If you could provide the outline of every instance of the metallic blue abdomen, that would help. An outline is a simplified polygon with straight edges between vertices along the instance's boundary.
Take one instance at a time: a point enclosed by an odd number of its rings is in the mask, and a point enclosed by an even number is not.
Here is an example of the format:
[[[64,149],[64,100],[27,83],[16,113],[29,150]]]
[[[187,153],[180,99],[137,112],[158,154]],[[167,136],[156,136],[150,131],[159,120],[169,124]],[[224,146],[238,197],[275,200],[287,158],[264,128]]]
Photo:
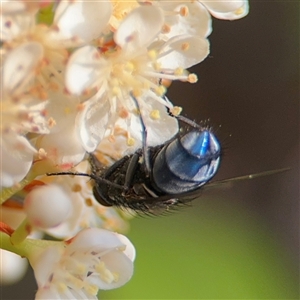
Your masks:
[[[185,192],[191,191],[198,188],[212,178],[216,173],[219,165],[221,148],[219,143],[214,135],[208,130],[201,131],[192,131],[177,139],[163,147],[154,160],[152,174],[152,178],[158,189],[167,194],[179,194]]]

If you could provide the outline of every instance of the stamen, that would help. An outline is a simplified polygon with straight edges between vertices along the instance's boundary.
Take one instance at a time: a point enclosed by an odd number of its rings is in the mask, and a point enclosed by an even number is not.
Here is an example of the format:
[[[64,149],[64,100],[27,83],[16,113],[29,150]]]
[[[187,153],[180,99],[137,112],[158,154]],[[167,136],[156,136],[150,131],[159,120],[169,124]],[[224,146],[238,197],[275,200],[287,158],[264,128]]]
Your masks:
[[[182,6],[180,9],[179,13],[182,17],[186,17],[189,13],[189,10],[187,6]]]
[[[159,110],[152,110],[150,114],[150,116],[153,120],[157,120],[160,119],[160,114]]]

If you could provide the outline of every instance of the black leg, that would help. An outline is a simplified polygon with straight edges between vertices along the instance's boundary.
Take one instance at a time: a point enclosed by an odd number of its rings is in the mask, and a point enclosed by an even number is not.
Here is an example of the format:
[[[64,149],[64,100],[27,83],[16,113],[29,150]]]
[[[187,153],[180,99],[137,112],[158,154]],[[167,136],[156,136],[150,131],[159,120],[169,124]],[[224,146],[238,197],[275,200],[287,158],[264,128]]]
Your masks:
[[[194,128],[201,129],[199,130],[204,130],[204,128],[200,125],[193,121],[181,115],[174,115],[170,110],[168,107],[166,107],[169,114],[171,116],[188,125]],[[167,99],[166,96],[165,99]]]
[[[140,117],[140,121],[142,126],[142,142],[143,158],[143,162],[145,170],[146,176],[146,177],[150,177],[151,171],[150,157],[147,145],[147,129],[143,120],[139,104],[138,105],[138,101],[131,93],[131,96],[136,106]]]

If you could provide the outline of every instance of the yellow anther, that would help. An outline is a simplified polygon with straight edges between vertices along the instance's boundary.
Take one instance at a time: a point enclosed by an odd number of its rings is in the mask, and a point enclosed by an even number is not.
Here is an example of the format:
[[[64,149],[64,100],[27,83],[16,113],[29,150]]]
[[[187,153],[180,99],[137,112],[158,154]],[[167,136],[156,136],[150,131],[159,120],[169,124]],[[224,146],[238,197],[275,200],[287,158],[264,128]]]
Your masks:
[[[161,85],[159,86],[155,89],[155,91],[158,96],[163,96],[166,92],[167,91],[166,87],[165,87]]]
[[[87,270],[86,265],[82,264],[83,263],[78,263],[76,266],[76,273],[82,275],[86,274]]]
[[[47,152],[44,150],[46,149],[40,148],[39,147],[38,154],[39,159],[43,159],[47,158]]]
[[[48,120],[48,126],[51,128],[53,128],[56,124],[55,118],[54,120],[51,116]]]
[[[170,113],[171,111],[172,115],[176,116],[180,115],[180,114],[182,111],[182,107],[177,106],[173,106],[175,107],[170,108]]]
[[[162,78],[161,81],[161,85],[162,85],[167,88],[172,84],[172,80],[168,79],[166,79]]]
[[[188,77],[188,82],[191,83],[196,83],[198,80],[198,78],[196,74],[192,73],[193,74],[189,74]]]
[[[183,74],[184,70],[183,68],[177,68],[176,70],[175,68],[174,75],[179,76]]]
[[[136,88],[136,89],[133,90],[132,93],[134,97],[138,97],[142,95],[142,93],[141,89]]]
[[[113,272],[112,274],[114,278],[114,282],[117,282],[118,281],[120,277],[119,273]]]
[[[66,284],[62,282],[58,282],[57,285],[57,289],[60,293],[64,293],[67,289],[67,285]]]
[[[127,145],[129,146],[133,146],[135,143],[135,139],[131,137],[130,136],[127,140]]]
[[[100,261],[96,266],[96,268],[95,268],[97,272],[101,272],[106,269],[105,263],[102,261]]]
[[[234,12],[236,15],[242,15],[244,12],[244,8],[242,7],[238,9]]]
[[[91,198],[86,198],[85,201],[86,206],[91,207],[93,206],[93,203]]]
[[[129,116],[129,113],[127,109],[123,107],[121,108],[120,109],[118,113],[119,117],[125,119]]]
[[[79,192],[83,189],[82,188],[80,184],[74,184],[72,187],[72,191],[75,192]]]
[[[160,114],[159,110],[152,110],[150,114],[150,116],[153,120],[157,120],[160,119]]]
[[[179,12],[182,17],[186,17],[189,13],[189,10],[187,6],[183,6],[181,7]]]
[[[151,60],[155,60],[157,57],[157,51],[153,50],[149,50],[148,52],[148,56]]]
[[[186,43],[182,43],[181,48],[182,51],[187,51],[189,49],[190,45],[188,42],[184,42]]]
[[[64,112],[66,115],[70,114],[71,111],[70,107],[65,107]]]
[[[96,296],[98,292],[99,289],[98,288],[96,285],[88,284],[87,283],[84,287],[85,290],[91,295]]]
[[[171,31],[171,27],[167,24],[164,24],[161,31],[162,31],[163,34],[167,34],[168,33]]]
[[[121,94],[121,91],[119,87],[114,86],[112,89],[112,91],[113,95],[118,96],[122,95]]]
[[[131,62],[127,62],[125,65],[124,70],[125,68],[125,71],[132,73],[135,69],[135,65]]]
[[[153,62],[152,64],[153,68],[157,71],[160,71],[161,69],[161,63],[157,62]]]

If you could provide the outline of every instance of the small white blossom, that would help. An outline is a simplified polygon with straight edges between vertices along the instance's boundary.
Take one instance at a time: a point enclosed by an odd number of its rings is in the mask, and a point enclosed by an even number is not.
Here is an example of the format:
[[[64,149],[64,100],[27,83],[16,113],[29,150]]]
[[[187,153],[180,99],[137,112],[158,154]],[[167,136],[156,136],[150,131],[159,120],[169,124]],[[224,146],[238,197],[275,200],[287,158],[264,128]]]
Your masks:
[[[116,208],[112,207],[104,207],[95,200],[92,190],[92,182],[88,177],[80,176],[55,176],[51,177],[47,177],[40,179],[49,185],[55,184],[60,186],[68,196],[72,206],[66,220],[59,225],[53,228],[49,228],[45,231],[47,234],[60,239],[66,239],[70,238],[79,232],[80,230],[91,227],[101,228],[109,230],[123,233],[127,232],[129,227],[128,220],[130,216],[129,213],[123,212]],[[87,161],[82,161],[74,170],[75,172],[86,173],[90,173],[90,169]]]
[[[33,42],[25,43],[11,51],[5,58],[2,69],[1,86],[1,122],[0,126],[1,138],[2,161],[0,173],[1,173],[1,186],[8,187],[13,185],[23,179],[29,171],[36,150],[24,136],[27,132],[40,133],[48,133],[48,127],[44,115],[46,101],[42,102],[38,99],[28,93],[28,87],[35,74],[35,71],[42,57],[42,49],[39,44]]]
[[[160,79],[173,80],[179,80],[193,82],[197,81],[196,76],[188,73],[185,69],[197,64],[205,58],[209,52],[209,42],[204,38],[188,35],[182,35],[170,39],[166,42],[159,42],[156,38],[159,33],[164,22],[163,14],[160,8],[149,6],[136,8],[121,23],[114,35],[115,47],[113,51],[103,53],[93,46],[85,46],[76,51],[69,60],[66,72],[66,84],[69,91],[75,95],[79,95],[94,88],[99,90],[89,101],[84,103],[84,108],[79,115],[84,126],[79,127],[83,130],[80,134],[82,139],[86,141],[85,145],[90,145],[85,149],[89,152],[94,151],[101,140],[108,135],[112,135],[117,122],[123,120],[124,125],[120,125],[131,135],[133,131],[139,137],[136,144],[140,146],[141,138],[140,134],[141,128],[139,117],[136,113],[137,109],[133,97],[138,100],[141,112],[150,137],[146,140],[149,145],[155,145],[160,144],[169,139],[178,131],[177,121],[173,118],[163,116],[167,114],[164,106],[172,107],[171,103],[162,98],[166,90],[164,86],[160,84]],[[162,133],[160,129],[156,131],[158,127],[170,128],[168,134]],[[148,124],[151,119],[156,121],[157,125],[153,127]],[[137,123],[134,119],[138,119]]]
[[[97,294],[99,289],[107,290],[119,287],[129,281],[133,273],[133,262],[135,255],[135,251],[133,246],[129,240],[121,235],[104,230],[103,229],[86,229],[82,231],[69,242],[65,247],[55,246],[48,247],[37,256],[30,258],[30,262],[33,268],[38,285],[38,290],[36,295],[36,299],[97,299]]]
[[[202,0],[198,2],[200,2],[204,4],[211,14],[215,17],[219,19],[230,20],[234,20],[239,19],[244,17],[248,14],[249,10],[249,5],[248,0],[224,0],[214,1],[206,0]]]
[[[15,283],[22,279],[25,274],[27,270],[28,264],[26,258],[21,258],[20,256],[8,251],[1,249],[0,250],[0,259],[1,263],[0,278],[0,284],[3,285],[10,285]]]
[[[57,185],[50,185],[38,186],[28,193],[24,200],[24,208],[28,220],[33,227],[41,229],[46,229],[60,225],[68,216],[72,210],[72,206],[68,194],[66,194],[62,188]]]

